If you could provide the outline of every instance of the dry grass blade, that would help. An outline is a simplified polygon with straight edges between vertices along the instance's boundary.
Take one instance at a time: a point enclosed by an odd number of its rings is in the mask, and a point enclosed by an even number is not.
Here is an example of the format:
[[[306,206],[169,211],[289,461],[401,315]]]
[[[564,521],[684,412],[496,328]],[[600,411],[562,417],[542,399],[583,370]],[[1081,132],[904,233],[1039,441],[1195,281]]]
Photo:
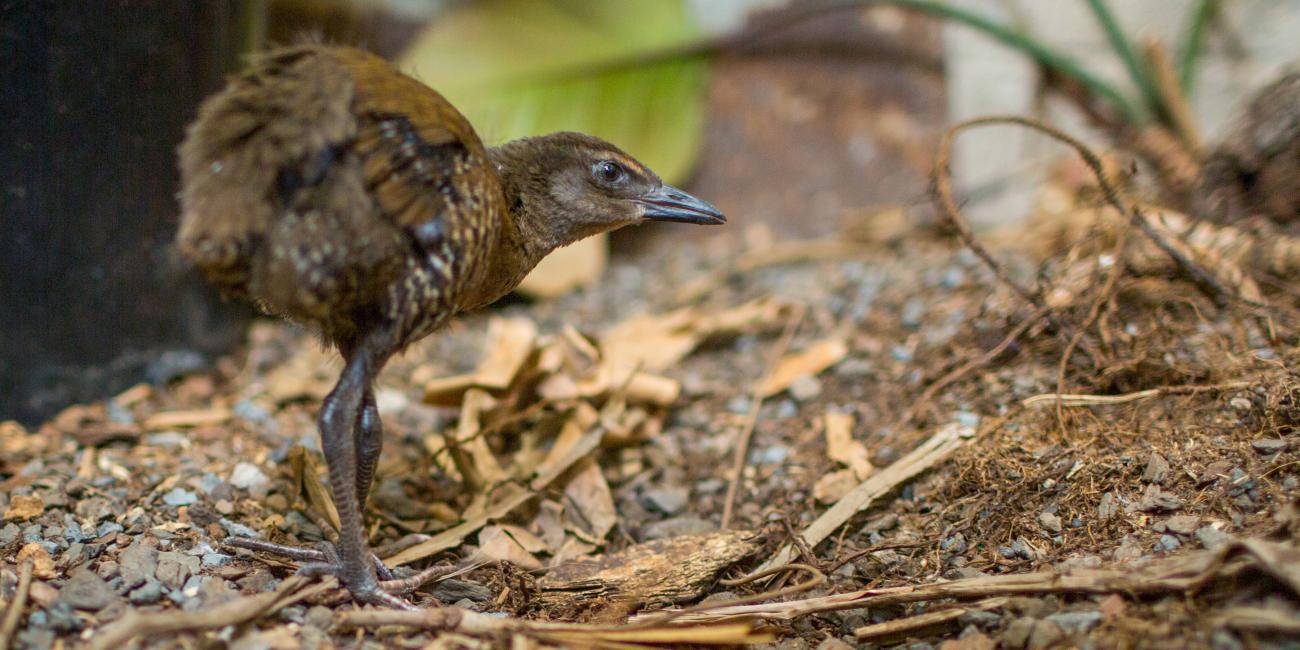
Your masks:
[[[865,640],[896,636],[955,621],[973,611],[988,611],[1001,608],[1009,602],[1009,598],[998,597],[982,600],[969,606],[957,607],[928,611],[920,615],[896,619],[858,628],[853,632],[858,640]]]
[[[900,485],[949,458],[964,442],[960,435],[961,428],[951,424],[937,432],[913,451],[889,466],[875,473],[843,497],[807,527],[800,535],[802,543],[812,548],[828,537],[854,515],[868,507],[877,499],[894,490]],[[795,550],[791,544],[786,544],[755,572],[762,572],[788,563],[793,559]]]
[[[13,598],[4,611],[4,616],[0,623],[0,650],[8,650],[15,633],[30,590],[33,571],[33,561],[23,561],[19,570],[19,581]]]
[[[1258,632],[1275,634],[1300,635],[1300,619],[1292,613],[1257,607],[1238,606],[1226,609],[1220,616],[1216,617],[1217,624],[1241,631]]]
[[[1051,393],[1036,395],[1022,400],[1022,406],[1032,406],[1047,403],[1058,403],[1062,406],[1093,406],[1122,404],[1161,396],[1210,392],[1219,392],[1249,388],[1256,383],[1251,381],[1238,381],[1212,385],[1176,386],[1150,389],[1119,395],[1099,395]]]
[[[772,642],[774,636],[755,630],[751,621],[732,621],[686,626],[616,626],[538,621],[490,616],[455,607],[446,607],[414,611],[380,610],[356,610],[342,613],[338,624],[345,627],[364,627],[403,626],[463,634],[474,637],[487,638],[521,635],[567,647],[636,647],[666,645],[677,647],[685,645],[743,645]]]
[[[217,629],[231,625],[240,625],[275,613],[284,607],[338,587],[337,581],[332,578],[311,586],[309,578],[295,575],[285,579],[275,591],[237,599],[215,607],[190,612],[173,610],[143,614],[132,608],[118,621],[98,631],[87,646],[87,650],[114,650],[141,636],[152,636],[182,632]]]
[[[1300,594],[1300,570],[1295,568],[1300,560],[1300,551],[1289,544],[1251,538],[1213,551],[1205,551],[1160,559],[1138,568],[1087,570],[1065,573],[1050,571],[982,577],[919,585],[864,590],[793,601],[716,608],[706,611],[684,613],[677,619],[681,622],[727,621],[732,617],[788,620],[814,613],[885,606],[945,599],[980,599],[1014,595],[1122,593],[1130,595],[1196,592],[1215,579],[1233,579],[1247,569],[1256,569],[1277,577],[1294,594]]]

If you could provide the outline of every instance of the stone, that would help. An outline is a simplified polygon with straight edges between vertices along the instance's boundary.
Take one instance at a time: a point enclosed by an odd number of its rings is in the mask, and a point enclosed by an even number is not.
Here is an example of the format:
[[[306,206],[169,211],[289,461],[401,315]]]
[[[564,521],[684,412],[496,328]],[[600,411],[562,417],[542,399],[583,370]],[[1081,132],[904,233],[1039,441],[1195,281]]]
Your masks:
[[[260,533],[244,525],[222,517],[219,523],[228,535],[258,539],[262,537]]]
[[[165,504],[177,507],[191,505],[198,502],[198,496],[192,491],[177,487],[169,491],[163,495],[163,500]]]
[[[1148,486],[1138,504],[1138,509],[1144,512],[1164,512],[1178,510],[1182,508],[1184,504],[1183,500],[1171,492],[1163,491],[1156,483]]]
[[[10,497],[8,508],[4,511],[4,519],[12,522],[32,519],[40,516],[44,511],[45,504],[41,497],[36,495],[23,495],[15,494]]]
[[[162,599],[162,585],[156,580],[151,578],[142,585],[129,592],[128,597],[131,603],[137,605],[150,605],[156,603]]]
[[[7,546],[15,543],[19,540],[21,532],[21,528],[11,521],[0,528],[0,546]]]
[[[1152,483],[1162,483],[1169,475],[1171,471],[1171,467],[1167,460],[1159,453],[1153,453],[1150,458],[1141,478],[1143,482]]]
[[[646,541],[658,539],[666,539],[686,535],[700,534],[710,532],[716,529],[716,525],[708,521],[693,515],[684,515],[647,524],[642,530],[641,540]]]
[[[1003,645],[1010,650],[1023,650],[1028,644],[1029,638],[1038,620],[1027,617],[1022,617],[1014,620],[1007,626],[1006,630],[1002,633],[1001,638]]]
[[[74,609],[97,611],[106,607],[118,598],[115,591],[101,578],[92,571],[85,567],[81,567],[75,571],[59,593],[58,600],[66,603]]]
[[[1233,536],[1218,529],[1213,526],[1207,525],[1196,530],[1195,535],[1197,539],[1206,550],[1214,550],[1234,540]]]
[[[1044,511],[1039,514],[1038,519],[1039,523],[1044,529],[1053,534],[1061,532],[1063,528],[1062,522],[1059,516],[1050,512]]]
[[[236,488],[247,490],[252,490],[266,486],[269,482],[268,478],[257,466],[247,462],[240,462],[233,468],[228,482]]]
[[[1029,637],[1026,647],[1030,650],[1044,650],[1055,646],[1065,638],[1065,634],[1059,625],[1049,620],[1037,620],[1034,625]]]
[[[667,515],[675,515],[681,512],[686,506],[689,500],[689,491],[686,487],[664,486],[647,490],[640,496],[644,506]]]
[[[113,517],[114,513],[113,505],[108,499],[101,497],[91,497],[77,502],[75,507],[75,511],[78,517],[89,520],[94,523]]]
[[[816,646],[816,650],[852,650],[855,647],[835,637],[829,637]]]
[[[201,556],[201,564],[205,567],[214,567],[223,566],[229,563],[233,558],[227,554],[215,553],[206,553]]]
[[[1112,518],[1116,513],[1118,509],[1117,500],[1113,492],[1107,492],[1102,494],[1098,506],[1098,516],[1102,521],[1106,521]]]
[[[811,375],[804,375],[794,380],[789,387],[789,392],[792,398],[799,402],[806,402],[817,398],[822,392],[822,383],[815,377]]]
[[[1101,611],[1082,611],[1078,612],[1063,612],[1050,615],[1045,619],[1056,624],[1067,634],[1085,634],[1101,624],[1103,617]]]
[[[1252,441],[1252,448],[1258,453],[1262,455],[1270,455],[1279,453],[1287,449],[1288,444],[1285,440],[1264,438]]]
[[[195,575],[200,569],[200,559],[177,552],[163,552],[158,554],[158,562],[155,577],[170,589],[175,590],[181,588],[191,576]]]
[[[49,551],[39,542],[32,542],[24,545],[17,554],[16,559],[19,563],[29,559],[33,564],[33,576],[42,579],[51,579],[55,577],[54,568],[54,563]]]
[[[1176,536],[1165,534],[1160,537],[1155,546],[1155,550],[1159,552],[1168,552],[1176,550],[1181,546],[1181,543]]]
[[[1178,534],[1185,535],[1189,535],[1193,534],[1199,525],[1200,519],[1194,515],[1175,515],[1165,521],[1165,526],[1168,531]]]
[[[126,588],[130,589],[139,586],[155,576],[158,565],[158,549],[135,542],[122,551],[118,556],[119,570]]]

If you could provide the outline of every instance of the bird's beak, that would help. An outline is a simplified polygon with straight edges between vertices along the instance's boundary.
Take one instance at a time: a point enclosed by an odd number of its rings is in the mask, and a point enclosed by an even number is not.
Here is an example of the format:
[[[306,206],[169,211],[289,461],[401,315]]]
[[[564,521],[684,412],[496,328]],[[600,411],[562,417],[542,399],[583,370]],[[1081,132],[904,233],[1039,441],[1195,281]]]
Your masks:
[[[716,225],[726,223],[726,218],[716,207],[677,188],[667,185],[663,185],[655,190],[633,200],[643,207],[643,218],[647,220],[689,223],[705,225]]]

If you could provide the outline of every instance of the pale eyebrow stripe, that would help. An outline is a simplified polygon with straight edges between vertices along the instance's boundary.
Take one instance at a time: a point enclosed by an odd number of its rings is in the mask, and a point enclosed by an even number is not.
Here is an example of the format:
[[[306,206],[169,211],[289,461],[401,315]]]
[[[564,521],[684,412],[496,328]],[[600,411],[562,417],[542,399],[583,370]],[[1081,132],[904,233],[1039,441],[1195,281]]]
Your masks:
[[[604,151],[603,156],[616,161],[622,164],[627,168],[636,172],[643,176],[649,176],[648,171],[644,166],[637,161],[628,157],[612,151]]]

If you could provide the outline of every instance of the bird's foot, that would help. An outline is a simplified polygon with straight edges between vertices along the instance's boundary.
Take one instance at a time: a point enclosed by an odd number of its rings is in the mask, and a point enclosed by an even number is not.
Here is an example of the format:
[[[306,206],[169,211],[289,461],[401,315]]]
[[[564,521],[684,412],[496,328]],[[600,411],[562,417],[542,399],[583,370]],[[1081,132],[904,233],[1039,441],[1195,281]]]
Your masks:
[[[399,578],[374,554],[370,553],[378,578],[366,571],[350,571],[337,552],[333,544],[324,541],[315,548],[289,546],[245,537],[232,537],[225,540],[226,545],[285,557],[302,563],[297,572],[308,576],[331,575],[336,576],[350,592],[353,599],[361,603],[404,609],[416,608],[400,597],[415,591],[425,584],[458,572],[461,568],[453,566],[434,566],[406,577]]]

